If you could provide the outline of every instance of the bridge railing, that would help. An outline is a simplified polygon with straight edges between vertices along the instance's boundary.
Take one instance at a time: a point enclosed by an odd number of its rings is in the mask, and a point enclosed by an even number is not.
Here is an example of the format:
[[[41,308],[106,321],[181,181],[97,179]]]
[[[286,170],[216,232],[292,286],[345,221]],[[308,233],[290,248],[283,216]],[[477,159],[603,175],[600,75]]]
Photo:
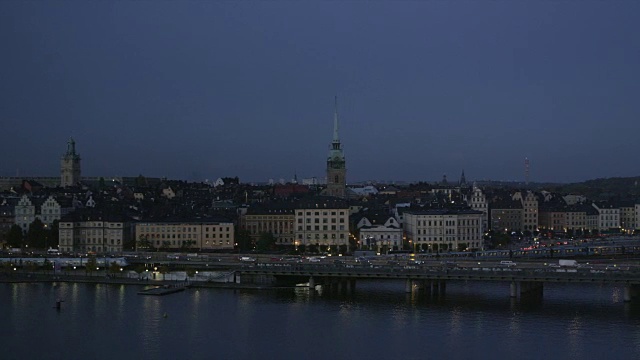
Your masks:
[[[310,273],[333,275],[345,274],[354,276],[361,275],[365,276],[375,274],[404,277],[431,275],[435,277],[472,277],[476,278],[509,277],[540,279],[576,280],[581,279],[611,281],[640,281],[640,270],[635,268],[624,270],[611,270],[580,268],[574,269],[560,269],[543,266],[532,268],[522,268],[490,266],[448,267],[449,266],[417,265],[404,266],[400,265],[386,265],[342,264],[338,265],[332,264],[315,264],[260,263],[242,265],[240,271],[270,273],[289,273],[293,274]]]

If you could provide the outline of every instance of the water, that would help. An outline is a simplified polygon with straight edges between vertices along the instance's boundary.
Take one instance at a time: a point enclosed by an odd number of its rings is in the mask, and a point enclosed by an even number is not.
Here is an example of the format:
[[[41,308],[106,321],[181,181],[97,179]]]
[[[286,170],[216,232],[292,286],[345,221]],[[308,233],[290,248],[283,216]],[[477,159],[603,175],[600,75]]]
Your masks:
[[[525,304],[508,298],[508,283],[448,283],[445,299],[432,300],[419,293],[404,294],[404,282],[360,282],[353,296],[323,295],[311,296],[306,289],[258,290],[197,289],[160,297],[136,295],[140,286],[76,284],[0,284],[1,359],[365,359],[564,359],[640,359],[640,306],[622,303],[622,288],[609,286],[546,284],[542,303]],[[64,299],[60,312],[53,307],[57,298]]]

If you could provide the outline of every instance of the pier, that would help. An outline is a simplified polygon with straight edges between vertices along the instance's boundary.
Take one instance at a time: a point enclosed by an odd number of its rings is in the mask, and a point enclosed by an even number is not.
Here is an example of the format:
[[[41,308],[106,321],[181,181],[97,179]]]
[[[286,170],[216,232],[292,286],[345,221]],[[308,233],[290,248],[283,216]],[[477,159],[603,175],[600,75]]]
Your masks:
[[[162,296],[179,292],[186,290],[186,286],[174,286],[166,285],[164,286],[158,286],[146,289],[138,292],[138,295],[143,295]]]

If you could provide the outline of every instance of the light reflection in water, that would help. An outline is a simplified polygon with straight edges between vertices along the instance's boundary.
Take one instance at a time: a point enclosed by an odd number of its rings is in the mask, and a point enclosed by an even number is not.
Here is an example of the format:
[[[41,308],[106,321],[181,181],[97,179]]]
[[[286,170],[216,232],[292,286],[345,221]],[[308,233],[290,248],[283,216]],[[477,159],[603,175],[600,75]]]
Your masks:
[[[191,289],[181,293],[160,297],[136,295],[139,287],[62,284],[54,288],[49,284],[0,284],[0,310],[4,324],[12,330],[0,343],[7,353],[21,354],[21,358],[55,358],[50,349],[73,347],[74,358],[86,358],[98,353],[100,358],[149,358],[157,360],[183,358],[255,358],[256,354],[269,358],[294,358],[303,354],[305,359],[325,359],[330,353],[308,349],[328,349],[334,358],[479,358],[481,354],[492,352],[494,358],[549,359],[640,358],[640,308],[632,304],[624,305],[614,302],[614,287],[552,286],[545,288],[545,299],[536,305],[509,300],[508,291],[504,286],[461,284],[448,284],[445,297],[432,298],[421,292],[404,295],[404,284],[375,282],[359,283],[354,294],[313,294],[303,288],[262,291],[207,289]],[[51,309],[56,296],[66,299],[61,312]],[[43,344],[38,347],[30,346],[35,336]]]

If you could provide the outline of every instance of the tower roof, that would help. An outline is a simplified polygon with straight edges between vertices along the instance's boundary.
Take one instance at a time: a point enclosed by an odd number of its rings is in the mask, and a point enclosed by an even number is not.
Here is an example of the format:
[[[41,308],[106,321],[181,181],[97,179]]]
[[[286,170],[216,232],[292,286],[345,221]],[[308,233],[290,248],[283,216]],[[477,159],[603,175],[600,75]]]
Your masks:
[[[342,150],[341,145],[339,138],[339,133],[337,105],[337,97],[336,95],[334,106],[335,106],[334,111],[334,123],[333,138],[330,151],[328,156],[329,160],[335,159],[339,160],[344,161],[344,154]]]
[[[67,143],[67,150],[63,157],[66,159],[80,159],[79,154],[76,153],[75,144],[75,142],[71,136]]]

